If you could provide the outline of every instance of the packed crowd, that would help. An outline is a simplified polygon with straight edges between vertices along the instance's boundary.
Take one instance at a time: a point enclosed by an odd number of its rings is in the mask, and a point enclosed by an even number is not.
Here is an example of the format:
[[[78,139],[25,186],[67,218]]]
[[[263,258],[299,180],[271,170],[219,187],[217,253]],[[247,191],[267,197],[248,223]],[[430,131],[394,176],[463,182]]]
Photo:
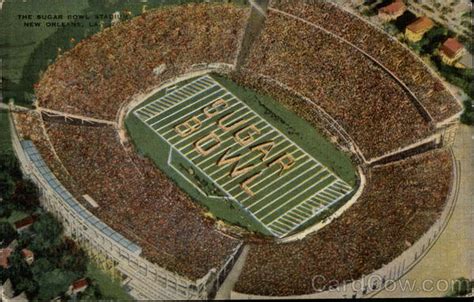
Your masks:
[[[279,81],[312,100],[337,121],[349,134],[357,144],[366,158],[376,157],[412,143],[428,135],[432,129],[412,104],[409,96],[398,83],[358,51],[325,32],[299,21],[270,11],[264,30],[251,53],[246,68],[253,72],[267,76]],[[311,105],[305,102],[296,103],[295,111],[300,112],[308,111]]]
[[[70,125],[62,123],[45,123],[47,134],[58,157],[54,156],[44,134],[36,129],[41,129],[39,116],[21,115],[18,119],[23,138],[33,140],[43,157],[60,181],[75,195],[76,199],[103,221],[115,230],[142,247],[144,257],[161,266],[194,280],[203,277],[211,268],[219,268],[239,242],[215,230],[213,221],[208,220],[201,214],[203,210],[150,162],[126,151],[118,140],[116,132],[113,128]],[[91,196],[100,207],[94,208],[81,197],[85,194]]]
[[[404,82],[428,111],[437,123],[459,112],[462,108],[445,88],[441,81],[432,75],[425,65],[401,45],[382,32],[355,16],[341,9],[329,1],[287,0],[279,0],[271,2],[273,7],[302,18],[316,24],[349,41],[374,57]]]
[[[331,117],[326,115],[316,107],[302,104],[303,100],[297,92],[291,91],[284,86],[256,74],[251,70],[240,69],[239,71],[233,72],[225,75],[241,86],[260,92],[261,94],[270,96],[289,110],[294,112],[322,134],[331,142],[339,146],[340,149],[352,155],[350,151],[352,143],[349,138],[345,135],[344,130],[335,125]],[[356,163],[357,161],[354,157]]]
[[[43,126],[42,115],[34,111],[29,111],[27,112],[20,112],[14,113],[13,117],[15,122],[15,124],[19,137],[24,140],[30,140],[34,142],[36,147],[51,170],[56,176],[68,189],[72,194],[77,196],[77,194],[80,190],[67,171],[61,163],[59,158],[55,154],[54,149],[50,142],[49,138]]]
[[[420,236],[426,232],[439,216],[445,204],[451,182],[452,164],[449,152],[441,150],[423,154],[398,162],[373,168],[368,175],[367,183],[362,195],[355,204],[329,225],[299,241],[281,244],[257,244],[252,246],[241,274],[235,288],[236,292],[261,295],[298,295],[314,293],[318,289],[324,288],[330,280],[337,280],[339,285],[346,281],[355,280],[370,273],[388,263],[412,245]],[[313,288],[313,276],[323,276],[315,279]]]
[[[172,78],[184,72],[193,64],[218,62],[232,64],[235,59],[248,12],[247,8],[226,4],[222,5],[212,4],[193,4],[195,5],[172,6],[145,13],[130,21],[120,23],[78,43],[73,49],[58,58],[55,64],[50,66],[36,86],[36,95],[40,106],[69,113],[110,120],[114,120],[121,104],[125,103],[138,93],[142,93],[165,80]],[[165,70],[159,75],[154,74],[154,69],[165,65]]]

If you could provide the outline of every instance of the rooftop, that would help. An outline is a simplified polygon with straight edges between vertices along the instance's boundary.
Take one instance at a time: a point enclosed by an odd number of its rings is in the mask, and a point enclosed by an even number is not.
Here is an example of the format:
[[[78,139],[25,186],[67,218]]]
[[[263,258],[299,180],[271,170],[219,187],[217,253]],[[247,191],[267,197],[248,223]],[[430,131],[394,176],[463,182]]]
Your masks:
[[[460,50],[462,50],[464,47],[457,39],[453,38],[448,38],[442,45],[441,47],[441,51],[447,56],[452,58],[456,56]]]
[[[408,27],[406,28],[415,33],[425,32],[432,28],[434,26],[434,22],[432,20],[425,16],[422,16],[412,23],[407,26]]]
[[[7,268],[8,268],[8,259],[11,254],[14,251],[10,248],[3,248],[5,249],[0,249],[0,267]]]
[[[397,0],[390,4],[379,9],[379,13],[380,12],[387,14],[395,14],[406,9],[406,7],[403,1]]]
[[[22,219],[18,220],[14,223],[16,229],[24,228],[22,227],[28,226],[34,223],[35,219],[35,217],[33,216],[29,216]]]

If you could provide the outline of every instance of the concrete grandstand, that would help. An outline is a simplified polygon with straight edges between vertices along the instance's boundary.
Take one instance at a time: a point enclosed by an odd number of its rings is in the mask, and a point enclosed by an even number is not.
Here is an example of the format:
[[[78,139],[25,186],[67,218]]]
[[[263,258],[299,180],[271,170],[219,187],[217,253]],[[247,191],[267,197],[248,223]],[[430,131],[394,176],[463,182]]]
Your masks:
[[[406,48],[369,24],[332,3],[313,1],[276,1],[260,6],[258,1],[249,6],[209,3],[175,6],[150,11],[129,21],[117,24],[83,41],[61,56],[46,70],[36,88],[36,101],[34,110],[21,110],[11,104],[15,149],[24,170],[41,188],[44,206],[62,220],[69,235],[85,246],[93,257],[106,260],[128,286],[136,299],[209,299],[215,296],[245,246],[245,262],[229,297],[240,298],[285,297],[368,297],[384,288],[386,280],[397,280],[424,255],[445,227],[455,201],[458,187],[458,163],[450,151],[462,107],[435,73]],[[223,227],[149,159],[137,152],[124,127],[124,119],[132,113],[148,121],[150,112],[133,111],[136,105],[155,93],[197,76],[205,78],[210,72],[222,75],[240,85],[268,95],[316,129],[349,157],[359,170],[358,189],[346,206],[326,216],[319,226],[302,233],[279,230],[276,237],[258,235],[251,232],[237,233]],[[328,291],[372,275],[381,276],[376,282],[370,281],[358,291]],[[258,29],[248,30],[256,15],[265,17]],[[341,180],[338,188],[348,192],[350,187]],[[245,36],[258,33],[254,40]]]

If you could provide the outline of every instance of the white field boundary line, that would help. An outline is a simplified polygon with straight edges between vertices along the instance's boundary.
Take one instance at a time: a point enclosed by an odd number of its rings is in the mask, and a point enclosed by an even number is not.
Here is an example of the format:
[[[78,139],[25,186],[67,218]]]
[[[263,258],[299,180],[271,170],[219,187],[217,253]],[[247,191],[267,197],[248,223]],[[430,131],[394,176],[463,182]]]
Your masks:
[[[287,200],[262,217],[261,218],[262,220],[266,218],[281,208],[287,205],[292,201],[299,196],[312,189],[323,182],[325,180],[332,176],[330,175],[325,175],[324,177],[320,178],[314,183],[288,200]],[[297,186],[287,192],[266,205],[255,212],[256,215],[271,205],[275,204],[277,200],[279,200],[285,196],[286,196],[291,192],[296,193],[295,189],[296,189],[300,187],[304,184],[311,180],[314,180],[315,177],[320,176],[324,171],[320,173],[319,173],[308,178],[302,182]],[[316,192],[318,192],[322,190],[324,190],[324,187],[323,189],[322,189]]]
[[[249,107],[225,87],[217,81],[212,78],[210,79],[221,88],[210,95],[224,91],[225,95],[229,94],[245,107],[246,107],[257,116],[262,120],[266,122],[273,130],[275,132],[282,136],[285,140],[289,142],[300,150],[303,154],[307,156],[311,159],[318,165],[325,166],[315,159],[297,144],[291,140],[284,134],[267,121],[259,114]],[[228,196],[224,197],[234,202],[243,210],[250,215],[269,232],[279,238],[281,238],[281,234],[276,234],[268,225],[264,223],[251,211],[246,208],[233,196],[224,188],[216,182],[213,181],[217,188],[218,188]],[[151,124],[147,123],[150,119],[146,121],[141,120],[154,132],[163,140],[168,143],[168,145],[186,160],[190,164],[200,171],[200,173],[210,178],[200,167],[196,165],[191,161],[179,150],[173,148],[173,146],[159,131],[172,123],[167,123],[166,125],[156,129],[152,127],[159,122]],[[345,182],[333,173],[333,172],[326,168],[327,175],[323,180],[332,176],[336,179],[348,186]],[[173,116],[192,105],[191,104],[173,113],[171,116]],[[210,94],[206,96],[201,98],[197,101],[192,103],[194,104],[204,99],[209,98]],[[197,95],[203,93],[210,88],[207,88],[194,95]],[[185,102],[184,100],[176,104],[180,104]],[[179,92],[180,89],[178,89],[173,92]],[[202,77],[195,80],[195,81],[199,81]],[[185,176],[180,173],[181,176],[186,178]],[[210,87],[214,87],[217,85],[212,85]],[[209,78],[207,75],[203,77]],[[188,183],[191,180],[187,179]],[[172,109],[171,107],[166,110]],[[198,188],[193,184],[194,187]],[[315,186],[310,186],[311,188]],[[170,116],[165,117],[169,118]],[[195,111],[200,109],[196,109]],[[300,193],[298,196],[302,194]],[[307,191],[308,189],[304,190]]]
[[[179,169],[180,168],[175,167],[172,162],[172,154],[174,149],[173,146],[170,146],[169,155],[168,153],[168,158],[167,162],[168,166],[172,167],[175,172],[176,172],[191,185],[196,189],[203,195],[209,197],[207,198],[217,199],[226,198],[221,196],[208,195],[198,186],[182,173]]]
[[[226,199],[232,200],[243,210],[250,215],[269,232],[275,236],[281,238],[276,234],[258,219],[252,212],[248,211],[244,208],[242,206],[239,202],[235,200],[235,198],[231,195],[217,183],[214,184],[223,192],[227,195]],[[208,176],[205,172],[201,170],[201,168],[197,166],[187,158],[178,150],[176,150],[179,155],[190,164],[196,167],[200,172],[202,174]],[[156,131],[151,125],[145,122],[143,123],[148,127],[155,133],[163,140],[169,144],[171,148],[173,146],[158,132],[158,128]]]
[[[301,149],[303,153],[305,153],[308,157],[312,158],[315,162],[321,165],[323,165],[321,163],[312,156],[310,155],[302,148],[296,143],[294,142],[279,130],[272,125],[271,123],[267,122],[273,130],[277,132],[287,140],[289,141],[300,149]],[[337,179],[343,181],[341,182],[347,183],[341,179],[331,171],[328,168],[328,172],[332,175]],[[262,120],[267,121],[261,115],[253,110],[249,107],[249,109],[255,112],[255,114],[261,118]],[[222,84],[218,82],[213,79],[221,88],[226,90],[228,91]],[[237,97],[234,95],[236,99],[244,104],[244,106],[248,106]],[[229,93],[233,94],[229,91]]]
[[[254,214],[248,211],[245,211],[242,207],[239,202],[235,200],[232,195],[231,195],[218,184],[216,183],[214,184],[223,192],[227,195],[226,199],[231,200],[232,200],[241,208],[247,213],[249,214],[257,221],[268,231],[272,234],[278,237],[278,235],[276,234],[265,225],[259,220],[255,216]],[[201,169],[201,168],[197,166],[187,158],[178,150],[176,150],[179,155],[186,161],[200,171],[200,173],[206,176],[208,176]],[[171,147],[173,147],[160,133],[151,127],[148,123],[143,123],[148,127]],[[193,185],[197,188],[194,184]],[[208,195],[203,194],[206,196]]]
[[[219,94],[226,91],[225,90],[221,89],[220,89],[216,91],[201,98],[192,103],[165,117],[164,119],[168,119],[173,116],[174,116],[178,113],[198,103],[204,101],[202,100],[213,97],[215,98],[210,102],[205,103],[207,104],[211,103],[221,98],[225,97],[230,93],[225,93],[222,95],[220,95]],[[155,130],[160,131],[175,122],[177,122],[171,118],[171,122],[169,122],[164,125],[163,125]],[[160,123],[160,120],[157,121],[152,123],[151,126],[154,126]],[[199,108],[193,110],[191,113],[195,112],[202,109],[201,107],[197,107]],[[207,89],[202,92],[209,90]],[[214,95],[218,95],[217,97]]]
[[[324,206],[320,208],[312,215],[308,217],[300,223],[287,232],[281,235],[279,238],[281,238],[292,232],[294,230],[301,226],[314,217],[315,217],[321,213],[326,210],[330,207],[335,204],[347,195],[346,193],[339,198]],[[280,217],[284,217],[284,215],[283,215]],[[289,212],[292,210],[288,211]]]
[[[181,103],[186,101],[194,97],[199,94],[204,92],[209,89],[213,89],[212,88],[214,85],[209,84],[204,90],[198,90],[198,92],[184,99],[185,100],[181,99],[181,102],[178,102],[155,115],[145,120],[145,122],[173,108]],[[165,95],[150,103],[134,111],[135,116],[137,116],[141,121],[142,119],[136,114],[140,111],[147,108],[148,107],[159,102],[163,99],[169,95]],[[190,83],[187,84],[182,87],[181,87],[173,92],[173,95],[180,91],[180,90],[190,86],[203,79],[205,80],[210,79],[209,76],[205,75],[204,77],[200,77]]]

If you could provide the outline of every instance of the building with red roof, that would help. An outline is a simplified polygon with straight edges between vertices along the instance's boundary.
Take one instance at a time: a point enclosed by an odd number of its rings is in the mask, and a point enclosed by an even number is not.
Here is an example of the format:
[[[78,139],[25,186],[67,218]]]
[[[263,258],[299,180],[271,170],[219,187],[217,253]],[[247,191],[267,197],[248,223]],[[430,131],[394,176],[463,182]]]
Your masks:
[[[69,287],[68,294],[71,295],[76,294],[82,292],[86,290],[89,284],[88,280],[86,278],[82,278],[73,282]]]
[[[5,249],[0,249],[0,267],[7,269],[9,266],[9,261],[8,259],[13,251],[13,249],[9,248],[3,248]]]
[[[440,50],[440,56],[442,60],[445,64],[452,65],[458,60],[465,54],[465,49],[464,47],[457,39],[453,38],[449,38],[441,45]]]
[[[401,16],[407,9],[407,8],[403,1],[399,0],[397,0],[384,7],[379,8],[378,13],[379,18],[386,22],[394,20]]]
[[[405,30],[405,35],[407,39],[413,42],[417,42],[421,40],[422,39],[424,34],[434,27],[434,22],[426,16],[422,16],[414,21],[414,22],[408,25]]]
[[[33,224],[35,220],[35,216],[29,216],[14,222],[14,224],[17,231],[18,232],[22,232],[22,231],[27,229]]]

